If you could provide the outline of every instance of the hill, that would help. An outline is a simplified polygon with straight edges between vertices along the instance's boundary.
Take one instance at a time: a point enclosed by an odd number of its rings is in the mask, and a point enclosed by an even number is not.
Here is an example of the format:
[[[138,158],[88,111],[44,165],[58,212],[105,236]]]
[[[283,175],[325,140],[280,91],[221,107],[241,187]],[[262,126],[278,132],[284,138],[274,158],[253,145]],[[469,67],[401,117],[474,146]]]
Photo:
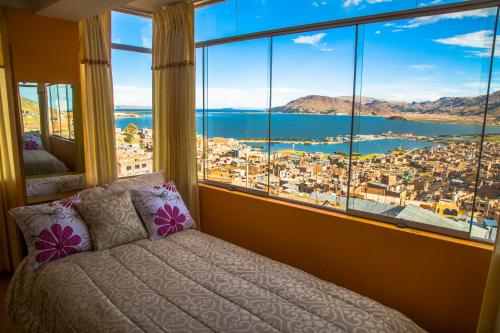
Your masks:
[[[385,100],[369,97],[363,97],[362,103],[356,101],[355,106],[356,114],[386,117],[396,119],[440,121],[448,121],[468,123],[481,123],[484,111],[484,107],[486,100],[486,95],[474,97],[444,97],[434,101],[416,102],[411,103]],[[314,95],[309,95],[292,101],[283,106],[272,108],[272,112],[289,113],[320,114],[330,115],[339,114],[349,115],[352,111],[352,97],[343,96],[339,97],[334,97]],[[492,125],[500,125],[500,90],[490,95],[489,100],[488,123]]]

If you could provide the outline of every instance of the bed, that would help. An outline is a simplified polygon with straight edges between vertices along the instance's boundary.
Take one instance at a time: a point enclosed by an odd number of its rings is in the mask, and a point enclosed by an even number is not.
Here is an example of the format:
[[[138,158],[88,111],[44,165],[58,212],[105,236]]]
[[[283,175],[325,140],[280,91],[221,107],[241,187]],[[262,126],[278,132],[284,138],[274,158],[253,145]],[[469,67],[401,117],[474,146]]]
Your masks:
[[[47,151],[43,149],[38,149],[32,150],[24,149],[23,152],[24,166],[24,170],[25,176],[33,176],[67,172],[68,170],[67,166],[53,155]]]
[[[86,181],[84,172],[79,174],[61,175],[41,177],[32,177],[26,178],[26,192],[28,197],[49,195],[52,194],[63,192],[78,190],[86,188]]]
[[[7,311],[12,320],[29,332],[406,332],[425,332],[407,317],[372,300],[286,265],[269,259],[194,229],[179,232],[155,241],[145,239],[106,250],[77,253],[47,264],[33,272],[28,272],[25,260],[15,273],[8,290]]]

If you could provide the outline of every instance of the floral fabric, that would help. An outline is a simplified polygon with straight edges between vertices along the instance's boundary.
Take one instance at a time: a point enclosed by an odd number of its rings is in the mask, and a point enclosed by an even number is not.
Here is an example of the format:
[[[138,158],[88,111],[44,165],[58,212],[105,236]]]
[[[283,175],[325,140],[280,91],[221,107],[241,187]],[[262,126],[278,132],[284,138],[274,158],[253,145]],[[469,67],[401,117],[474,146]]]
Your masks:
[[[23,133],[22,136],[23,149],[26,150],[45,150],[44,146],[43,145],[42,140],[39,134],[37,133]]]
[[[78,252],[90,250],[92,247],[88,228],[78,213],[75,209],[75,204],[80,201],[79,194],[75,196],[46,204],[14,208],[10,212],[21,230],[28,246],[28,265],[31,271],[44,264]]]
[[[184,203],[173,182],[169,182],[162,185],[150,186],[130,191],[133,203],[146,227],[150,239],[155,240],[177,232],[194,227],[194,221]]]

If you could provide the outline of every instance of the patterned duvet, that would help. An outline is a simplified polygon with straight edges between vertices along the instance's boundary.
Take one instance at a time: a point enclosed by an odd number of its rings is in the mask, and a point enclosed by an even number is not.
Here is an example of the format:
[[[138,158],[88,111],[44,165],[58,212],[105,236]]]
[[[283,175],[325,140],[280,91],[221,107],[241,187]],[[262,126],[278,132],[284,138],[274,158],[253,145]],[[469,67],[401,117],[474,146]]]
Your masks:
[[[29,176],[44,175],[58,173],[67,172],[68,170],[67,166],[53,155],[45,150],[23,150],[24,170],[25,176]]]
[[[400,313],[350,291],[319,279],[301,271],[261,256],[196,230],[186,230],[156,241],[142,240],[103,251],[76,254],[45,265],[34,272],[27,272],[24,261],[12,279],[7,296],[7,310],[14,322],[30,332],[406,332],[424,332],[418,326]]]

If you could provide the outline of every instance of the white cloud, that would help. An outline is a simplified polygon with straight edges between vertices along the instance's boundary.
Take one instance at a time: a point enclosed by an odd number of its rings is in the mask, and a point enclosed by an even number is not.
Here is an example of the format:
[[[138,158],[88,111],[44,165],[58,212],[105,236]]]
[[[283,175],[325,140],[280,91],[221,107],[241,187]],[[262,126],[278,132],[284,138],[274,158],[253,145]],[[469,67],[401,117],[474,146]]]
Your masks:
[[[412,64],[414,65],[410,65],[409,68],[415,71],[421,72],[431,70],[435,68],[435,66],[430,64]]]
[[[299,44],[304,44],[311,45],[322,51],[326,51],[328,52],[333,51],[333,49],[329,47],[327,43],[321,42],[321,40],[328,34],[324,33],[317,33],[319,34],[309,35],[301,35],[293,39],[294,43]]]
[[[343,4],[343,7],[348,7],[353,5],[354,6],[358,6],[361,2],[361,0],[345,0]]]
[[[115,105],[127,105],[142,106],[146,106],[150,107],[152,104],[152,88],[150,87],[129,86],[125,85],[114,85],[113,89],[114,91],[114,101]]]
[[[152,46],[152,39],[148,37],[142,37],[142,47],[149,48],[153,47]]]
[[[457,46],[463,47],[478,48],[491,48],[493,37],[493,32],[490,30],[483,30],[446,38],[435,39],[434,41],[441,44]]]
[[[481,18],[488,17],[496,15],[496,10],[489,8],[487,9],[481,9],[462,12],[451,13],[439,15],[420,17],[408,20],[407,25],[398,26],[401,28],[416,28],[421,26],[435,23],[443,20],[452,19],[475,18]]]
[[[381,34],[381,32],[382,31],[379,30],[375,31],[375,34]]]
[[[395,23],[386,23],[382,26],[386,27],[390,27],[395,26]]]
[[[298,44],[304,44],[317,45],[321,40],[323,38],[326,36],[326,33],[320,33],[312,35],[305,36],[307,35],[301,35],[293,39],[294,42]]]
[[[363,1],[363,0],[344,0],[343,7],[356,6],[360,5]],[[367,4],[376,4],[386,2],[390,2],[393,0],[365,0]]]
[[[312,4],[313,7],[320,7],[320,5],[323,6],[327,5],[327,2],[325,1],[317,2],[319,1],[313,1]]]
[[[399,29],[394,29],[391,31],[395,33],[399,32],[403,32],[405,30]]]

